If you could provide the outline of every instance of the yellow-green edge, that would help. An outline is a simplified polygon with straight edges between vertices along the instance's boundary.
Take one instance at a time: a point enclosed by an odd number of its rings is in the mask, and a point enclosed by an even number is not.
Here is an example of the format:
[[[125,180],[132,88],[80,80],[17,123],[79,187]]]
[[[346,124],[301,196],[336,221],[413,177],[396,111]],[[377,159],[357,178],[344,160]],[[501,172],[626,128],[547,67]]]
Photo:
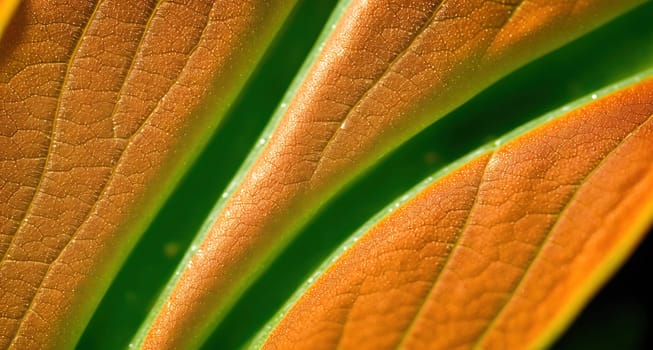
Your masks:
[[[320,53],[326,41],[333,31],[340,18],[352,0],[340,0],[332,12],[321,33],[313,47],[256,143],[210,212],[171,277],[163,288],[152,308],[130,343],[128,347],[132,348],[140,345],[144,339],[153,322],[170,295],[187,265],[194,255],[215,222],[220,213],[251,167],[261,153],[299,87],[306,77],[311,67]],[[270,249],[270,254],[260,259],[256,269],[250,271],[243,282],[236,289],[234,295],[225,302],[212,321],[213,325],[210,329],[215,328],[231,309],[240,296],[256,278],[262,274],[269,262],[273,260],[283,248],[290,237],[285,237]],[[363,174],[366,169],[362,169],[351,179],[350,183]],[[206,339],[209,334],[202,334],[199,338]]]
[[[79,327],[82,331],[95,311],[103,295],[141,236],[163,204],[208,142],[211,136],[220,125],[224,118],[277,35],[291,12],[295,7],[297,0],[288,0],[284,5],[283,10],[279,10],[276,14],[269,31],[267,40],[262,40],[259,46],[252,48],[253,65],[245,66],[241,69],[243,73],[233,85],[231,90],[224,93],[224,98],[221,104],[211,105],[211,109],[205,112],[212,117],[205,119],[211,121],[192,136],[189,143],[183,145],[184,152],[179,152],[180,156],[167,160],[166,166],[167,174],[154,182],[156,185],[149,188],[157,188],[161,191],[147,191],[145,197],[137,206],[143,209],[138,216],[131,221],[122,223],[116,228],[116,232],[121,232],[117,236],[123,237],[113,251],[118,252],[107,261],[103,261],[99,266],[97,282],[93,287],[92,294],[86,296],[83,302],[75,306],[79,309],[66,324],[67,328]],[[0,38],[13,13],[21,1],[17,0],[9,0],[5,2],[0,2]],[[61,346],[72,348],[76,345],[81,335],[81,330],[74,338],[57,340]]]
[[[212,122],[202,133],[196,136],[193,147],[187,147],[189,152],[183,152],[184,156],[180,157],[177,162],[178,166],[169,174],[168,178],[163,180],[160,185],[163,190],[157,193],[151,194],[149,202],[158,203],[146,208],[142,214],[125,229],[123,224],[119,229],[126,231],[126,238],[120,245],[122,249],[117,249],[123,253],[118,255],[103,269],[105,273],[101,280],[109,280],[104,284],[108,285],[124,262],[142,233],[149,224],[160,207],[172,191],[208,141],[210,137],[224,118],[229,108],[255,69],[249,69],[225,100],[227,101],[214,111]],[[20,3],[20,0],[0,0],[0,40]],[[80,306],[83,315],[77,315],[79,320],[86,322],[95,309],[102,295],[90,296],[87,302]],[[295,7],[297,0],[289,0],[286,6],[286,10],[278,13],[279,19],[277,27],[270,34],[270,38],[274,39],[281,28],[284,21]],[[257,66],[272,40],[263,43],[262,47],[258,48]],[[74,347],[79,338],[63,340],[67,346]],[[107,289],[103,287],[103,293]]]
[[[189,248],[185,253],[173,274],[161,291],[156,301],[145,319],[141,324],[128,346],[130,348],[138,348],[143,342],[153,322],[175,286],[188,263],[193,256],[204,239],[224,206],[243,179],[248,170],[258,157],[285,111],[292,98],[306,76],[312,64],[321,51],[324,43],[331,33],[337,21],[351,0],[340,0],[334,9],[319,37],[278,106],[273,115],[250,152],[214,206],[198,231]],[[221,319],[215,319],[216,325]],[[208,335],[201,336],[204,340]],[[296,4],[297,0],[291,0]],[[251,275],[259,275],[255,273]]]
[[[279,10],[271,24],[267,40],[261,40],[259,45],[252,48],[252,65],[241,67],[242,74],[229,91],[224,92],[224,97],[220,104],[209,104],[210,108],[205,113],[211,116],[204,128],[195,128],[196,133],[189,137],[189,142],[183,145],[178,156],[167,160],[165,169],[170,172],[150,184],[149,188],[157,188],[161,190],[147,192],[139,207],[143,208],[138,217],[117,227],[116,231],[121,233],[116,236],[125,237],[114,250],[120,252],[102,266],[99,281],[95,288],[102,291],[88,296],[83,305],[79,306],[81,310],[77,319],[68,325],[72,328],[75,323],[84,325],[82,329],[88,325],[88,321],[94,312],[104,294],[145,230],[196,159],[209,141],[211,137],[220,126],[233,104],[260,63],[291,12],[295,7],[297,0],[288,0],[284,5],[283,10]],[[67,340],[66,346],[74,347],[79,340],[81,333],[76,338]]]
[[[584,286],[581,287],[557,316],[553,321],[548,329],[544,331],[542,335],[534,341],[532,348],[537,349],[548,348],[569,327],[576,317],[590,300],[600,289],[618,270],[626,261],[644,237],[653,220],[653,196],[651,196],[648,201],[633,221],[626,233],[624,238],[613,248],[608,257],[596,270],[591,273]]]
[[[324,44],[335,28],[336,24],[351,2],[351,0],[340,0],[332,12],[315,44],[294,79],[256,143],[205,220],[171,277],[163,288],[152,308],[130,343],[128,347],[132,348],[140,345],[144,339],[153,322],[170,295],[187,265],[192,258],[210,230],[225,205],[228,201],[260,154],[278,124],[299,87],[305,79],[310,69],[323,48]],[[290,237],[286,237],[270,249],[270,254],[260,260],[257,268],[249,272],[244,281],[237,288],[233,296],[225,302],[212,321],[213,325],[209,329],[215,328],[231,309],[239,297],[257,277],[261,275],[270,261],[274,259]],[[363,174],[366,169],[362,169],[351,179],[350,183]],[[202,334],[199,338],[206,339],[209,334]]]
[[[509,142],[521,137],[526,137],[528,133],[554,120],[562,117],[572,111],[615,92],[636,84],[647,78],[653,77],[653,67],[619,82],[599,90],[535,119],[484,145],[437,171],[399,197],[375,215],[357,230],[318,267],[293,294],[284,305],[249,342],[245,347],[252,349],[257,349],[262,347],[275,327],[308,289],[349,249],[364,235],[381,221],[390,215],[398,208],[408,203],[418,194],[445,176],[455,171],[463,165],[485,153],[499,148]],[[611,258],[605,261],[603,268],[593,273],[585,287],[579,291],[564,310],[551,325],[533,344],[533,349],[546,348],[566,329],[589,300],[608,279],[619,268],[634,249],[653,219],[653,201],[651,201],[639,215],[626,238],[613,252]]]

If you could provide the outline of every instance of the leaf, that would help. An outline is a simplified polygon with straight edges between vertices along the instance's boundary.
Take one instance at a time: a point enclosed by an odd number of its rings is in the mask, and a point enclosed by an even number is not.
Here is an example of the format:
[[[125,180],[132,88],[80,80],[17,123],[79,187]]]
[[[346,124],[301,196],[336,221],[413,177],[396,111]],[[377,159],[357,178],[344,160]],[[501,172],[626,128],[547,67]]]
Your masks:
[[[500,2],[478,1],[419,1],[414,3],[379,1],[343,1],[330,21],[310,64],[306,66],[262,138],[261,146],[254,150],[212,214],[209,221],[180,266],[133,342],[146,348],[197,346],[202,342],[235,302],[306,222],[337,193],[394,148],[510,71],[634,6],[637,2],[610,2],[594,1],[578,5],[563,1],[540,4],[527,1]]]
[[[156,19],[171,26],[165,32],[145,33],[142,16],[136,21],[115,21],[154,10],[154,1],[125,3],[116,0],[88,1],[22,1],[0,40],[0,257],[9,250],[48,262],[63,244],[59,259],[43,269],[49,271],[41,290],[33,272],[0,265],[0,345],[16,333],[12,319],[26,304],[14,303],[16,298],[40,295],[12,348],[71,348],[93,312],[78,349],[124,349],[165,278],[174,274],[173,267],[193,235],[252,145],[254,149],[248,162],[255,161],[262,148],[256,138],[289,81],[314,40],[313,28],[321,27],[335,0],[301,2],[280,39],[257,68],[260,57],[292,5],[284,3],[271,12],[259,11],[261,22],[237,34],[221,29],[215,37],[233,42],[231,61],[222,66],[218,55],[205,58],[221,67],[217,71],[183,70],[180,75],[193,79],[194,84],[179,86],[180,80],[170,81],[179,94],[155,96],[143,102],[172,107],[159,115],[161,124],[177,123],[166,146],[157,137],[166,138],[147,126],[135,137],[157,150],[143,153],[124,142],[125,154],[154,161],[134,186],[111,201],[93,202],[103,191],[97,189],[100,172],[118,170],[113,164],[77,171],[77,176],[67,176],[55,168],[75,162],[105,161],[116,147],[82,147],[82,143],[101,145],[122,142],[101,136],[105,123],[88,124],[106,114],[107,105],[157,92],[157,86],[135,77],[133,95],[120,97],[121,78],[110,72],[127,71],[138,62],[137,49],[125,50],[140,29],[153,50],[164,51],[145,68],[150,72],[175,70],[184,59],[165,48],[188,45],[196,27],[186,30],[179,25],[197,21],[200,13],[182,14],[193,6],[223,5],[226,1],[161,1]],[[474,55],[446,61],[471,74],[465,78],[449,76],[463,85],[459,95],[447,85],[450,106],[429,104],[438,94],[411,101],[416,108],[405,115],[418,121],[380,141],[386,148],[371,149],[369,157],[334,182],[309,205],[287,215],[299,224],[277,234],[268,256],[259,256],[255,271],[238,275],[246,281],[225,310],[231,310],[221,322],[205,346],[230,349],[242,346],[282,304],[306,276],[356,228],[387,203],[433,171],[497,135],[556,106],[650,66],[653,40],[649,20],[653,2],[511,75],[461,107],[456,106],[509,71],[569,39],[572,32],[554,15],[557,3],[537,1],[538,17],[522,16],[523,8],[533,12],[533,2],[524,2],[509,22],[544,29],[521,37],[511,32],[507,41],[517,45],[479,72]],[[609,322],[593,315],[591,306],[589,316],[601,326],[590,326],[594,343],[610,336],[610,343],[624,349],[622,338],[635,337],[647,326],[631,316],[628,323],[615,317]],[[591,14],[578,34],[601,24],[633,4],[601,0],[605,12]],[[325,47],[314,50],[283,103],[290,104],[319,53],[342,54]],[[23,223],[24,207],[29,207],[31,191],[42,205],[51,193],[61,195],[55,200],[67,203],[67,212],[51,206],[32,210]],[[484,6],[501,8],[495,13],[471,13],[488,21],[517,2],[489,0]],[[346,20],[343,1],[316,46],[324,45],[338,18]],[[24,245],[7,247],[16,224],[31,236],[15,238]],[[98,36],[80,35],[84,29],[114,20],[118,25],[105,25]],[[230,2],[235,6],[277,6],[275,0]],[[137,126],[143,112],[133,109],[119,116]],[[402,27],[379,30],[378,36],[402,38]],[[334,95],[355,98],[360,91],[344,85]],[[14,0],[0,0],[0,28],[10,13],[4,11]],[[370,40],[360,44],[395,49],[392,42]],[[76,229],[72,223],[88,216],[98,226],[83,225]],[[268,140],[283,111],[276,114],[262,141]],[[70,231],[80,229],[88,240],[68,240]],[[412,134],[446,113],[446,117],[417,136]],[[405,19],[420,13],[401,9],[392,15]],[[40,175],[48,192],[36,193],[34,186]],[[89,22],[93,6],[113,11],[113,17],[103,10]],[[397,72],[392,69],[375,86],[392,86],[387,78]],[[203,151],[205,141],[219,123],[221,129]],[[645,285],[639,284],[635,293],[648,302]],[[237,186],[251,163],[246,162],[232,186]],[[156,212],[157,216],[136,247],[132,248]],[[622,275],[611,283],[629,290]],[[11,295],[10,283],[22,289],[23,295]],[[95,305],[110,283],[111,288],[96,311]],[[103,208],[99,217],[86,209],[96,205]],[[55,120],[58,96],[62,96],[60,118]],[[89,288],[81,289],[69,282],[77,278]],[[377,165],[380,158],[400,144],[400,148]],[[629,299],[633,309],[645,314],[645,309]],[[52,143],[55,156],[50,162],[46,153]],[[232,24],[246,17],[234,17],[219,24]],[[75,104],[92,93],[91,103]],[[360,105],[395,102],[390,98]],[[207,221],[210,227],[222,204]],[[252,81],[240,91],[253,69]],[[559,311],[573,313],[574,304]],[[376,61],[362,68],[376,70]],[[56,318],[42,309],[70,318]],[[198,45],[196,51],[206,51],[210,46]],[[585,1],[573,6],[578,10],[589,3]],[[500,28],[484,30],[478,38]],[[622,315],[630,312],[616,303]],[[266,212],[251,212],[252,216],[265,216]],[[401,1],[404,7],[421,4]],[[236,188],[231,186],[225,194],[229,197]],[[477,22],[464,28],[475,31]],[[424,51],[407,50],[404,56]],[[403,28],[411,36],[417,29]],[[353,60],[349,72],[359,68]],[[40,329],[27,326],[40,321]],[[399,78],[417,82],[414,76]],[[393,53],[381,50],[378,57]],[[71,153],[61,157],[61,148]],[[465,17],[450,19],[464,23]],[[398,106],[409,101],[396,100]]]
[[[197,154],[228,109],[295,1],[223,1],[219,2],[191,1],[183,5],[172,1],[70,1],[52,7],[48,2],[22,1],[0,44],[0,86],[2,125],[0,131],[0,257],[0,348],[70,347],[75,344],[97,304],[133,245],[191,161]]]
[[[0,40],[2,37],[2,35],[15,10],[19,3],[19,0],[3,0],[0,4]]]
[[[476,152],[461,166],[433,177],[369,222],[326,262],[293,299],[260,336],[256,344],[265,348],[455,348],[542,348],[560,331],[636,245],[653,219],[653,118],[653,78],[649,77],[617,91],[594,94],[582,103],[591,102],[571,111],[569,106]]]

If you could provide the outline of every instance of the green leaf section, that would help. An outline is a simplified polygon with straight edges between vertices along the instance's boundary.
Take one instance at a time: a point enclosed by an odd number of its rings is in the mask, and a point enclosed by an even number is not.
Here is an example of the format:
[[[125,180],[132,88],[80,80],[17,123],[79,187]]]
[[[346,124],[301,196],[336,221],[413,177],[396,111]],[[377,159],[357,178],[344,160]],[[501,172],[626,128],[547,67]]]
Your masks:
[[[241,346],[261,328],[315,268],[324,262],[351,233],[371,216],[423,178],[489,140],[542,113],[642,69],[653,61],[653,32],[649,27],[653,4],[648,4],[564,48],[517,71],[411,140],[350,188],[344,191],[311,222],[271,266],[262,266],[267,270],[239,301],[206,344],[207,348],[236,348]],[[221,129],[161,212],[140,243],[114,283],[79,344],[79,348],[112,349],[124,346],[152,304],[160,287],[178,264],[182,254],[191,244],[192,234],[199,231],[203,221],[251,146],[259,141],[258,135],[272,112],[285,86],[294,73],[334,5],[333,1],[308,1],[302,3],[287,31],[274,49]]]
[[[483,154],[498,149],[508,142],[556,119],[574,110],[614,92],[635,84],[645,79],[653,76],[653,62],[649,68],[625,80],[615,83],[572,102],[516,128],[508,133],[485,144],[468,154],[437,171],[397,198],[367,221],[338,247],[324,261],[302,284],[272,318],[251,341],[248,347],[253,348],[260,348],[277,324],[284,318],[286,314],[313,283],[319,278],[351,247],[364,235],[382,220],[443,177]],[[553,329],[553,335],[544,335],[545,345],[549,345],[552,337],[558,334],[559,330],[564,328],[571,319],[564,319],[562,324]],[[573,310],[570,314],[575,315],[578,310]],[[607,268],[612,272],[614,269]]]

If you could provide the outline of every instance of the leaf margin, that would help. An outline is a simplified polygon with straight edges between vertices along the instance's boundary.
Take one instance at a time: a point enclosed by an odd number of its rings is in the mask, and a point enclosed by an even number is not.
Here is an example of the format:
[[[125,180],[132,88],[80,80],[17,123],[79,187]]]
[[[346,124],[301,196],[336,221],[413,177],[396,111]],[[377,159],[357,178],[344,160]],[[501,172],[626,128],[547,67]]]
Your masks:
[[[491,152],[531,131],[538,128],[594,101],[653,77],[653,66],[631,76],[604,87],[531,120],[519,126],[494,140],[490,141],[438,170],[401,195],[374,215],[357,229],[324,260],[304,281],[260,330],[250,338],[243,348],[252,349],[262,349],[269,336],[277,325],[300,299],[305,292],[348,250],[354,246],[358,240],[385,218],[390,216],[397,209],[409,202],[416,196],[442,178],[452,173],[480,156]],[[650,201],[633,221],[631,232],[624,241],[614,249],[610,259],[601,266],[573,298],[569,301],[568,305],[545,332],[537,338],[533,348],[547,348],[567,329],[591,298],[626,261],[653,222],[653,201]]]
[[[258,142],[246,158],[205,220],[179,264],[157,299],[155,305],[139,328],[130,345],[142,345],[147,336],[147,332],[155,332],[160,330],[151,328],[153,324],[177,284],[183,272],[187,270],[188,264],[196,254],[200,246],[208,234],[210,229],[238,186],[260,154],[281,118],[296,89],[303,81],[311,65],[311,60],[321,53],[322,45],[333,28],[333,24],[339,20],[337,15],[339,10],[343,11],[351,0],[341,0],[332,13],[313,49],[299,71],[261,135]],[[224,304],[224,308],[214,313],[220,315],[216,318],[210,317],[212,326],[219,324],[239,298],[243,291],[248,289],[251,281],[256,280],[268,264],[276,258],[278,252],[284,248],[288,240],[294,238],[286,236],[281,240],[275,241],[274,247],[267,251],[267,255],[258,261],[257,268],[247,270],[247,275],[239,285],[233,289],[235,296],[230,296]],[[599,25],[595,25],[590,29],[585,28],[568,40],[552,44],[545,52],[551,51],[595,29]],[[368,170],[374,165],[366,164],[349,180],[346,185],[351,185]],[[206,340],[210,334],[204,334],[206,328],[203,324],[203,330],[197,333]],[[483,91],[499,79],[493,79],[490,84],[483,85],[479,90]],[[519,64],[508,70],[506,74],[513,71],[529,62]],[[642,4],[641,0],[636,5],[632,5],[628,10],[631,10]],[[288,231],[296,232],[294,225]],[[617,15],[604,22],[610,22]],[[299,221],[304,222],[305,217]],[[438,118],[443,118],[446,113]],[[330,201],[332,197],[328,197]]]
[[[142,346],[153,322],[172,291],[191,258],[194,256],[199,246],[204,240],[213,224],[227,202],[263,149],[286,110],[295,93],[306,77],[315,59],[321,52],[324,44],[330,35],[341,15],[352,0],[339,0],[328,18],[318,37],[292,81],[257,140],[231,179],[195,234],[189,247],[185,252],[165,285],[157,296],[156,300],[145,318],[129,342],[129,349]],[[204,334],[204,339],[209,338],[210,334]]]

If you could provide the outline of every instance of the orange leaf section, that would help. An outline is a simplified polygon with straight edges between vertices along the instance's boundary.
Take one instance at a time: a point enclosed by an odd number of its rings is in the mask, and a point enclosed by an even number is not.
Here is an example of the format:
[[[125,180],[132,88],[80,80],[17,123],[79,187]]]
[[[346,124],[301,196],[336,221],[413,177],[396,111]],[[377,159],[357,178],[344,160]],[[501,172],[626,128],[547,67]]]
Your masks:
[[[640,1],[617,2],[598,0],[580,2],[558,1],[503,1],[461,0],[439,1],[368,0],[352,2],[337,25],[276,128],[267,145],[223,209],[155,320],[146,339],[146,348],[181,347],[190,339],[185,334],[191,328],[204,337],[224,314],[256,275],[312,213],[360,172],[394,147],[510,70],[626,10]]]
[[[502,349],[529,348],[551,334],[552,329],[571,316],[567,310],[581,305],[597,286],[596,278],[607,278],[605,269],[617,259],[623,259],[643,233],[653,212],[653,78],[599,100],[545,124],[494,150],[487,152],[435,182],[373,227],[328,268],[287,313],[267,339],[266,348],[347,349],[381,349],[399,347],[410,349],[446,349],[475,347]]]
[[[55,348],[75,342],[113,274],[179,173],[181,163],[190,159],[190,155],[174,156],[174,152],[192,154],[234,98],[239,87],[284,17],[292,1],[226,1],[138,1],[120,0],[92,1],[70,0],[55,5],[41,1],[23,1],[0,44],[0,270],[0,348]],[[262,28],[265,35],[253,34],[253,28]],[[209,98],[219,107],[202,105]]]
[[[2,35],[14,12],[19,3],[19,0],[0,0],[0,40],[2,37]]]

